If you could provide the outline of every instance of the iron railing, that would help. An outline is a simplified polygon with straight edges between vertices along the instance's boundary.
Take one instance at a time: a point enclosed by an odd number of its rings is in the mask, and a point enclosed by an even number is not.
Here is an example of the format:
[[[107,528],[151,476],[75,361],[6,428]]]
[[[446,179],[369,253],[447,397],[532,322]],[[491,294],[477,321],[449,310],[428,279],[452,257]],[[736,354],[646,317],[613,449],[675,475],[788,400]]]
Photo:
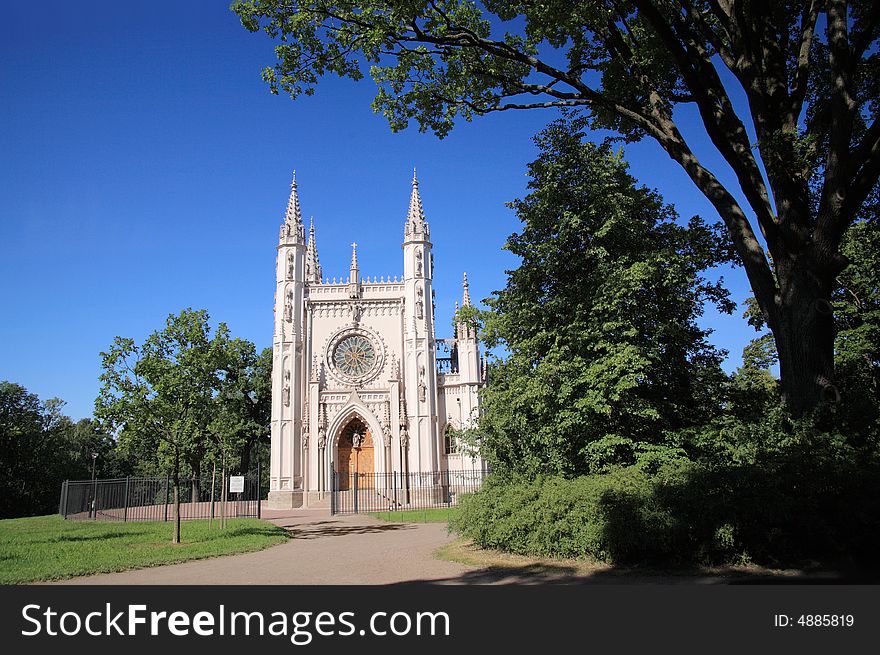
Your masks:
[[[486,468],[478,469],[412,473],[395,472],[383,473],[331,473],[331,514],[350,514],[437,508],[444,508],[456,505],[461,495],[477,491],[490,471]]]
[[[126,478],[67,481],[62,483],[59,512],[65,519],[76,520],[145,521],[167,521],[173,518],[173,488],[170,477],[132,477]],[[244,492],[234,493],[228,491],[225,506],[221,503],[222,479],[220,475],[180,479],[180,515],[182,520],[217,518],[223,509],[226,517],[260,517],[260,466],[255,473],[245,475]]]

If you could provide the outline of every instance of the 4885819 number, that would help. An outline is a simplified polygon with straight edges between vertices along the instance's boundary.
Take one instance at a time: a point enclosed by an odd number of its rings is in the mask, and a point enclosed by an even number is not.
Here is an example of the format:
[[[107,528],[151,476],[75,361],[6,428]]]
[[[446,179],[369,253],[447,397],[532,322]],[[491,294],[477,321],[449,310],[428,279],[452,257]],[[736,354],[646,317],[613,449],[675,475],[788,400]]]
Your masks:
[[[797,617],[780,614],[774,615],[774,626],[777,627],[852,627],[854,624],[854,616],[851,614],[802,614]]]
[[[803,627],[851,627],[854,623],[854,616],[849,614],[846,615],[842,614],[807,614],[800,615],[796,622]]]

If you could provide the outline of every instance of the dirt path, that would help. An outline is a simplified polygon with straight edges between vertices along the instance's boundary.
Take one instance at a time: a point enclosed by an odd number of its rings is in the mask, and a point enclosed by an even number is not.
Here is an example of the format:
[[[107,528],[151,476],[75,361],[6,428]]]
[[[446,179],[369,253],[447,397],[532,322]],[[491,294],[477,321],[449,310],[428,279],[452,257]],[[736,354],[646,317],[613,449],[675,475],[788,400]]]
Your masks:
[[[227,556],[138,570],[88,576],[58,582],[58,584],[386,584],[420,580],[448,580],[452,582],[478,567],[434,559],[432,552],[450,540],[445,523],[411,524],[386,523],[366,516],[331,516],[327,513],[306,510],[270,520],[290,530],[293,538],[289,542],[258,552]]]

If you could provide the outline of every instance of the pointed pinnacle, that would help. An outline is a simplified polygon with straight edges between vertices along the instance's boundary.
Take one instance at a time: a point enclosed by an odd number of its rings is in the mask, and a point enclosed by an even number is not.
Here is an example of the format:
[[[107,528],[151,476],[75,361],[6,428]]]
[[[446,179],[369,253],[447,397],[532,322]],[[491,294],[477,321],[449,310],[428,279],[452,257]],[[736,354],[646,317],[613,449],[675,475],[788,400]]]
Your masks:
[[[467,274],[465,271],[463,278],[463,295],[462,302],[463,306],[469,306],[470,304],[469,286]]]
[[[297,223],[301,224],[302,220],[297,189],[296,174],[294,169],[291,185],[291,190],[285,217],[285,222],[289,223]]]
[[[410,204],[408,214],[408,222],[416,224],[424,222],[425,218],[418,187],[418,181],[414,170],[414,174],[412,186],[412,190]]]

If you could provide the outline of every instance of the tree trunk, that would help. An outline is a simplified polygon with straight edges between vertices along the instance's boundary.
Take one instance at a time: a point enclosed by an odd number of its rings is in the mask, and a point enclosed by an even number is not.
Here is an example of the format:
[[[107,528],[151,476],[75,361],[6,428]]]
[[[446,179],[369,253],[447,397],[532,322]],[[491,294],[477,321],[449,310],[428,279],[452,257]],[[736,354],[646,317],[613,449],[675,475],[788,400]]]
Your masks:
[[[795,417],[803,416],[822,402],[838,402],[839,393],[834,383],[834,323],[830,299],[833,279],[831,275],[822,276],[812,257],[803,255],[777,263],[777,277],[780,288],[775,324],[771,324],[779,358],[782,399]]]
[[[225,460],[225,453],[222,458],[221,467],[222,474],[221,489],[221,528],[226,529],[226,518],[227,486],[227,472]]]
[[[243,473],[247,473],[249,471],[250,465],[251,452],[255,444],[255,439],[249,439],[246,443],[242,450],[240,461],[240,469]]]
[[[213,523],[215,508],[215,491],[216,469],[216,460],[213,464],[212,472],[211,489],[210,514],[209,527],[213,527]]]
[[[180,490],[179,467],[179,461],[175,457],[175,465],[172,478],[173,490],[173,531],[172,544],[180,544],[181,521],[180,514]]]
[[[191,492],[191,502],[196,503],[200,502],[200,488],[201,466],[201,462],[196,462],[190,465],[192,469]]]

